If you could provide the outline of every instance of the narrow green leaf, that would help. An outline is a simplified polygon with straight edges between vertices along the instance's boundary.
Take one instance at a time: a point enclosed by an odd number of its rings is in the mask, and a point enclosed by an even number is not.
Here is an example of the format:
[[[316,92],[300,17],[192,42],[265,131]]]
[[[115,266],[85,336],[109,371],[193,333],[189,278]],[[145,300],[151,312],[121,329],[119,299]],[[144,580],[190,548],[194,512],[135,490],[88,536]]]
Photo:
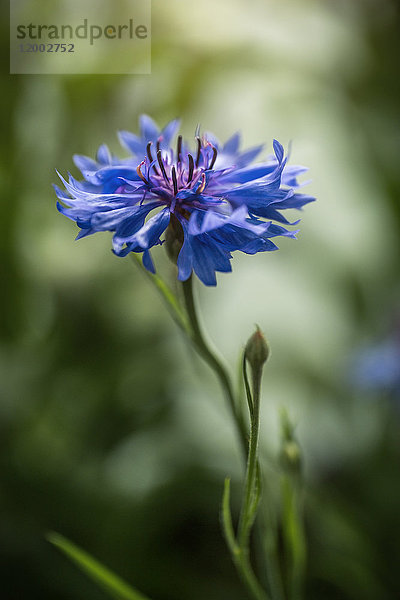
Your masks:
[[[226,478],[224,483],[224,487],[222,503],[222,520],[223,530],[227,544],[233,556],[235,556],[237,552],[238,548],[235,537],[232,521],[230,506],[230,479]]]
[[[247,372],[247,363],[245,353],[245,351],[243,351],[242,362],[242,370],[244,385],[245,385],[246,397],[248,405],[251,420],[253,418],[254,412],[254,406]]]
[[[48,541],[55,546],[77,565],[85,573],[116,600],[149,600],[147,597],[135,590],[123,580],[83,550],[61,535],[55,532],[51,532],[46,536]]]
[[[283,510],[283,532],[285,541],[289,554],[289,574],[294,598],[300,598],[303,584],[304,574],[306,563],[306,542],[300,507],[299,491],[292,478],[284,475],[282,482]]]

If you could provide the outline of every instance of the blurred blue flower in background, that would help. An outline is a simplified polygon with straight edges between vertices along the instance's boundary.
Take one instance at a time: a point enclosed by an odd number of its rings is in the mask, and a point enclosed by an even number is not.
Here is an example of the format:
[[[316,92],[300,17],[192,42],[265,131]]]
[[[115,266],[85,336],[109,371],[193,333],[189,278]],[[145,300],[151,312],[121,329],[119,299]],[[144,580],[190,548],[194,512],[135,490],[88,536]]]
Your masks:
[[[261,151],[262,145],[246,151],[240,151],[240,135],[235,133],[223,146],[213,135],[196,132],[194,150],[190,149],[179,134],[174,150],[170,144],[180,124],[176,119],[160,130],[150,117],[142,115],[140,119],[140,137],[122,130],[119,135],[121,143],[132,155],[124,160],[111,155],[105,144],[99,148],[96,160],[78,154],[74,158],[75,164],[81,170],[84,180],[79,182],[70,175],[68,183],[60,174],[65,190],[55,187],[59,201],[57,205],[60,212],[76,222],[81,229],[76,239],[101,231],[114,231],[113,250],[116,255],[125,256],[131,252],[143,253],[143,264],[151,273],[156,271],[149,251],[152,247],[163,243],[160,238],[165,231],[166,238],[175,249],[179,280],[186,281],[193,271],[205,285],[216,285],[216,271],[231,272],[231,252],[238,250],[250,254],[278,249],[272,238],[283,236],[295,238],[296,231],[290,231],[282,225],[293,225],[280,213],[282,209],[300,208],[315,198],[294,191],[300,186],[296,178],[307,169],[299,166],[288,166],[281,143],[273,140],[274,155],[266,162],[251,164]]]
[[[393,333],[381,342],[363,349],[353,358],[351,375],[353,383],[359,390],[388,394],[400,401],[400,329],[395,329]]]

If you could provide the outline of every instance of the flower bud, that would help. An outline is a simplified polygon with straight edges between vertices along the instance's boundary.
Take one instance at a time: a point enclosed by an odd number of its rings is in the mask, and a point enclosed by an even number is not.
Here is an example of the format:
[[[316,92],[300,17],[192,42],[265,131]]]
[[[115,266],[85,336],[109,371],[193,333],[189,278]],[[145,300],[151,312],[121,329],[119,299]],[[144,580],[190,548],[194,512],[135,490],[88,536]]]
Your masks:
[[[280,453],[279,458],[281,464],[284,470],[293,474],[299,474],[301,471],[301,452],[300,448],[298,444],[295,440],[290,440],[283,443]]]
[[[256,330],[249,339],[246,345],[245,350],[245,358],[249,363],[254,372],[256,370],[262,369],[263,365],[267,360],[269,356],[269,348],[265,339],[261,331],[257,325]]]
[[[302,456],[301,449],[295,438],[293,426],[285,409],[281,409],[280,419],[281,433],[281,447],[279,455],[279,460],[282,467],[287,473],[291,473],[293,475],[298,475],[301,473],[302,465]]]

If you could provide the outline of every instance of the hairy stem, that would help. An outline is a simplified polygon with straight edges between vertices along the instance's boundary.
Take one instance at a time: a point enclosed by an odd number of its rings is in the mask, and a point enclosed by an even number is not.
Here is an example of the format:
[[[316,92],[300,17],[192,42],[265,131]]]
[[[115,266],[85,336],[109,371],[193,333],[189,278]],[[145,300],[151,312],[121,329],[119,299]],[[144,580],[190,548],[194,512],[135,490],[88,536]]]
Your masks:
[[[185,305],[191,327],[191,339],[196,348],[199,353],[215,373],[224,391],[237,431],[243,451],[246,457],[247,451],[247,434],[244,421],[240,407],[237,405],[235,396],[229,375],[226,369],[219,359],[209,348],[204,338],[198,319],[194,301],[192,276],[182,284]]]
[[[258,502],[257,493],[257,477],[259,480],[259,474],[257,473],[258,465],[258,456],[257,456],[259,432],[259,418],[260,396],[262,368],[258,370],[253,370],[252,385],[252,408],[250,422],[250,429],[249,448],[246,474],[244,498],[239,523],[238,541],[241,548],[245,548],[248,546],[249,536],[251,528]]]

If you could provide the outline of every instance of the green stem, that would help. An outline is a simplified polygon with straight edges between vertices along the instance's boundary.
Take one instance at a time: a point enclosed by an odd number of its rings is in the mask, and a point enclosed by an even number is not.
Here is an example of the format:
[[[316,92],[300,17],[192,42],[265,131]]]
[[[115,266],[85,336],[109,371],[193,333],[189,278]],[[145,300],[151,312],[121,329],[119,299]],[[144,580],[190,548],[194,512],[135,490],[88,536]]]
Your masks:
[[[263,552],[265,559],[266,572],[271,594],[272,600],[284,600],[285,596],[283,586],[281,570],[278,553],[278,536],[276,518],[273,517],[273,507],[267,503],[260,515],[261,524],[264,530],[264,535],[261,544],[263,548]],[[268,494],[265,496],[268,498]]]
[[[208,347],[201,330],[197,316],[193,294],[193,288],[192,277],[182,284],[186,313],[182,309],[175,295],[159,276],[149,273],[143,266],[140,258],[133,254],[134,261],[137,265],[154,284],[164,301],[172,317],[179,327],[189,338],[199,353],[216,374],[224,391],[238,434],[244,456],[248,456],[248,437],[245,423],[241,409],[241,404],[237,403],[228,372],[220,361]],[[270,600],[262,589],[253,572],[248,557],[248,549],[244,551],[237,545],[231,522],[230,526],[225,528],[228,544],[231,551],[233,560],[244,582],[253,596],[257,600]],[[256,514],[257,502],[256,500],[249,511],[250,519],[246,519],[247,523],[246,527],[251,527]],[[247,380],[245,382],[247,399],[249,403],[249,410],[252,414],[252,399],[249,392],[249,386]],[[254,446],[254,440],[258,441],[258,433],[252,427],[253,434],[251,447],[257,449],[257,442]],[[250,477],[254,478],[254,455],[250,461],[252,465]],[[257,403],[257,413],[259,410],[259,397]],[[260,490],[258,485],[256,490],[258,495]]]
[[[241,576],[243,581],[252,595],[256,600],[270,600],[269,597],[260,585],[256,577],[255,576],[249,561],[247,553],[240,552],[237,556],[236,563],[237,568]]]
[[[214,371],[220,382],[228,402],[229,407],[233,417],[244,454],[247,455],[247,434],[243,417],[240,409],[236,404],[236,400],[230,379],[226,369],[220,361],[210,349],[205,341],[197,316],[193,293],[193,285],[192,276],[182,284],[185,305],[192,331],[191,334],[191,339],[199,353],[207,363]]]
[[[262,367],[252,372],[252,391],[248,380],[246,359],[244,353],[242,363],[242,370],[250,417],[250,430],[249,449],[244,496],[239,523],[238,543],[241,548],[248,548],[249,538],[256,514],[262,481],[258,456],[258,444],[260,420],[259,416],[260,410],[260,400]],[[272,544],[263,543],[262,535],[259,530],[255,531],[257,535],[255,539],[260,555],[260,565],[265,565],[272,600],[283,600],[284,596],[276,550],[277,539],[270,519],[266,519],[264,514],[260,514],[260,525],[264,530],[264,536],[273,536],[274,540]]]
[[[191,334],[190,325],[187,321],[187,318],[178,301],[175,295],[161,277],[148,271],[143,265],[139,256],[135,253],[131,253],[132,259],[145,276],[153,283],[160,295],[164,301],[166,306],[174,321],[182,331],[186,333],[190,337]]]
[[[244,497],[239,522],[238,537],[239,545],[242,549],[247,548],[250,531],[255,515],[257,496],[256,490],[257,486],[257,477],[259,480],[257,449],[258,451],[260,397],[262,371],[262,367],[252,370],[252,392],[251,396],[252,404],[252,409],[250,412],[250,429],[249,448],[247,465]],[[244,374],[246,373],[246,359],[244,358],[243,364]]]

